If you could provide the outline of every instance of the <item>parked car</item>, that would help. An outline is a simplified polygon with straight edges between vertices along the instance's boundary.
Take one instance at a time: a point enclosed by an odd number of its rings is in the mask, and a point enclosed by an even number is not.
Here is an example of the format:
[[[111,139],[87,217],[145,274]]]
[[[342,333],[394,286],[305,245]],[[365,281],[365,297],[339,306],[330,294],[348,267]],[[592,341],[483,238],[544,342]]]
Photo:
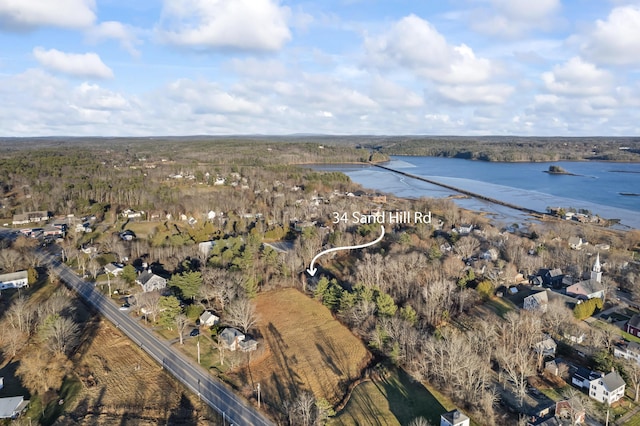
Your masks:
[[[190,336],[194,337],[199,335],[200,334],[199,329],[195,328],[190,332]]]

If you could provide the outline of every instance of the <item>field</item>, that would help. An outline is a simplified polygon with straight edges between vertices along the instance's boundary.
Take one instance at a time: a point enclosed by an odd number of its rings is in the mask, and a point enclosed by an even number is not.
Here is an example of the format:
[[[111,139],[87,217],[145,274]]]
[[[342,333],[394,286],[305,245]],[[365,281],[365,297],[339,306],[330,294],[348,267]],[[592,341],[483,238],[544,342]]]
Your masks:
[[[423,417],[433,424],[440,424],[440,414],[454,408],[452,404],[446,403],[446,408],[421,384],[413,380],[403,371],[393,369],[383,378],[379,378],[359,384],[354,390],[346,407],[333,418],[330,424],[334,426],[361,425],[373,425],[386,426],[405,425],[417,417]]]
[[[58,425],[100,425],[119,424],[124,425],[189,424],[211,424],[217,421],[207,408],[201,405],[195,396],[186,391],[158,365],[109,323],[101,320],[97,325],[92,340],[87,343],[78,359],[74,360],[76,365],[74,379],[79,384],[77,393],[65,409],[66,413],[54,424]]]
[[[361,376],[361,372],[370,363],[371,355],[362,342],[334,318],[328,309],[318,302],[293,289],[282,289],[260,294],[257,298],[257,311],[260,316],[259,330],[262,336],[259,343],[265,346],[264,354],[234,376],[240,387],[249,386],[253,390],[258,382],[261,386],[263,401],[268,404],[276,411],[280,411],[285,401],[293,400],[303,390],[311,391],[318,398],[324,398],[334,405],[340,402],[346,392],[348,384]]]

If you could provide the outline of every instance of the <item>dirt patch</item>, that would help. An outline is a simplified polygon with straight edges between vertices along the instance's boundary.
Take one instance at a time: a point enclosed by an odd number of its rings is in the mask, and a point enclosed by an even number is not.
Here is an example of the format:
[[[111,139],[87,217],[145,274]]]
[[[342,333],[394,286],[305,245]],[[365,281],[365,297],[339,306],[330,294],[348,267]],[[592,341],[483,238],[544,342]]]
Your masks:
[[[363,369],[367,366],[372,357],[364,344],[345,327],[335,319],[325,306],[294,289],[280,289],[261,294],[257,297],[257,310],[261,317],[259,330],[262,336],[261,343],[265,348],[264,355],[239,372],[235,379],[242,380],[253,389],[258,382],[261,386],[263,401],[275,407],[282,407],[283,402],[293,399],[300,391],[309,390],[318,398],[324,398],[333,404],[337,404],[348,390],[349,383],[360,377]]]

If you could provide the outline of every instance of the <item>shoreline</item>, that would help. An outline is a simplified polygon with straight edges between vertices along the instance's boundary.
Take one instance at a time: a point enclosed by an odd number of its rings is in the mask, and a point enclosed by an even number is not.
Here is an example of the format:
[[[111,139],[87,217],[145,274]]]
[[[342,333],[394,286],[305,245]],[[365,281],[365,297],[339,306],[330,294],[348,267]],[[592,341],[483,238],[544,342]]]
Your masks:
[[[378,164],[373,165],[373,166],[395,173],[414,179],[438,186],[472,197],[485,201],[506,207],[536,216],[542,219],[549,216],[547,213],[541,212],[531,209],[485,196],[449,185],[438,182],[416,175],[398,170]]]

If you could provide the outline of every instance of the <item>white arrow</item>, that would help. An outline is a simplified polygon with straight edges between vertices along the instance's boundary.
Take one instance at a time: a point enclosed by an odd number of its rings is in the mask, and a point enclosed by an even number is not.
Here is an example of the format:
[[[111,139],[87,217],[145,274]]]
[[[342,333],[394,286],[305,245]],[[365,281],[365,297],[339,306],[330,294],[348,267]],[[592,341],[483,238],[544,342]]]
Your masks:
[[[324,255],[334,251],[343,250],[360,249],[368,247],[373,245],[381,241],[385,234],[385,230],[384,226],[381,226],[381,235],[375,240],[371,242],[359,245],[353,246],[348,246],[331,248],[321,252],[315,256],[311,262],[310,267],[306,271],[310,276],[314,276],[318,269],[313,267],[318,258]]]

